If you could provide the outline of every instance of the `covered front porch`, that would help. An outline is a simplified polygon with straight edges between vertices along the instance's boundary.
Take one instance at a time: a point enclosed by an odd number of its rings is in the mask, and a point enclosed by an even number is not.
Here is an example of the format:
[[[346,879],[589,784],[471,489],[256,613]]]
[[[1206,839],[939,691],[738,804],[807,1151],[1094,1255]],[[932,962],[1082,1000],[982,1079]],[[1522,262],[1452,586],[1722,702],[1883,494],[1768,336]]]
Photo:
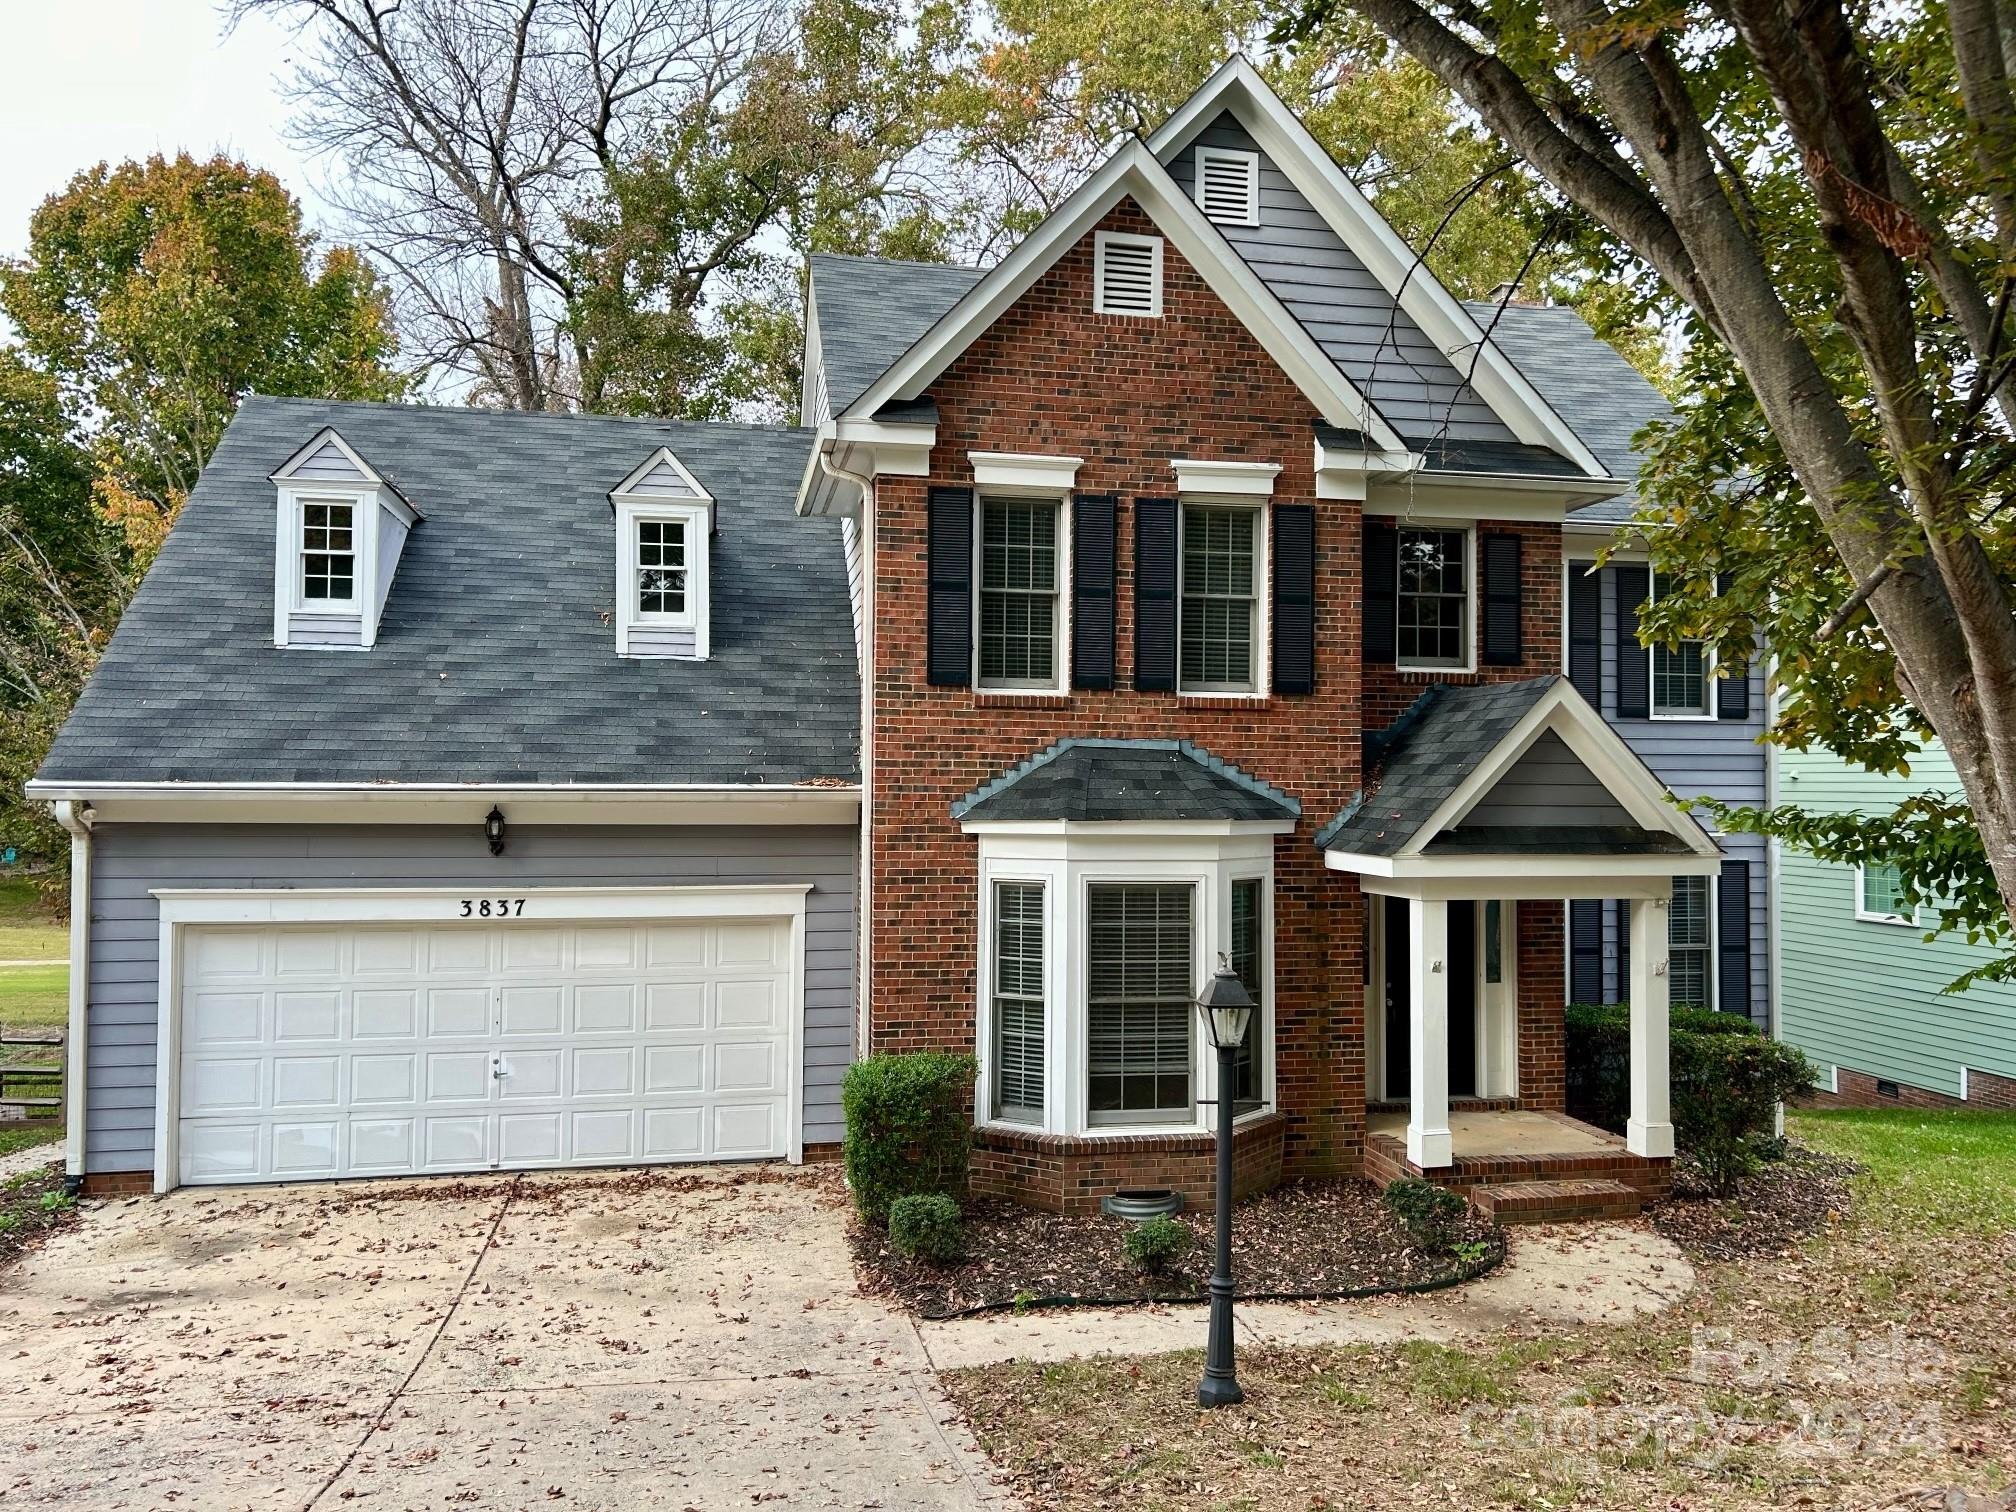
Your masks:
[[[1366,1042],[1367,1173],[1380,1180],[1415,1173],[1458,1188],[1510,1183],[1615,1182],[1649,1196],[1664,1191],[1673,1144],[1668,1077],[1668,908],[1674,876],[1711,873],[1720,863],[1715,841],[1668,800],[1664,788],[1563,678],[1433,690],[1391,729],[1368,736],[1369,791],[1318,836],[1330,868],[1356,875],[1367,900]],[[1568,1118],[1564,1109],[1565,903],[1587,897],[1625,900],[1630,930],[1630,1109],[1623,1139]]]

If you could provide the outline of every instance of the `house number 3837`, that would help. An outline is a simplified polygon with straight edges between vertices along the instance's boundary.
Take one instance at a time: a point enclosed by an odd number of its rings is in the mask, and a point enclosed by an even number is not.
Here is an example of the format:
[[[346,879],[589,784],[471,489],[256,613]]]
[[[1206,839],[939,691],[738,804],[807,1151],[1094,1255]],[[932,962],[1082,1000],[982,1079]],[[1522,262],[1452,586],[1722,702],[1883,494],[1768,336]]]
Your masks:
[[[522,917],[527,899],[521,898],[489,898],[475,899],[465,898],[461,900],[460,918],[476,917]]]

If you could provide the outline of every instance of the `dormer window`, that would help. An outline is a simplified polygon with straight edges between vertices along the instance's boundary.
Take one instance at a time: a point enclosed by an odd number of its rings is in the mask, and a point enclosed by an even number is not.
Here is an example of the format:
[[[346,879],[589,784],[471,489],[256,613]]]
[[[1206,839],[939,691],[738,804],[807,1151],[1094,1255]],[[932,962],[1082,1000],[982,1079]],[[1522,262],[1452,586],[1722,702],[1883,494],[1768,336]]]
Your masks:
[[[277,489],[274,625],[275,645],[287,649],[364,650],[375,644],[382,612],[409,532],[422,518],[394,486],[374,469],[332,428],[319,432],[270,477]]]
[[[714,500],[669,449],[659,450],[610,493],[617,525],[617,652],[621,657],[706,659],[710,652],[707,573]]]

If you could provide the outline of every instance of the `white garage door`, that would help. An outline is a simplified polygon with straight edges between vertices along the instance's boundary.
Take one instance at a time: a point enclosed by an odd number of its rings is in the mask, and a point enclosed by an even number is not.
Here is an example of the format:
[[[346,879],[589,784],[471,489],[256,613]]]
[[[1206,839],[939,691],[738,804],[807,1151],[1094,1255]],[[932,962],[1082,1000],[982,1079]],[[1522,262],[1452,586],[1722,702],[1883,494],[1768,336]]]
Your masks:
[[[181,1182],[213,1183],[778,1156],[789,1153],[791,929],[784,920],[399,926],[205,926],[182,931],[178,1139]]]

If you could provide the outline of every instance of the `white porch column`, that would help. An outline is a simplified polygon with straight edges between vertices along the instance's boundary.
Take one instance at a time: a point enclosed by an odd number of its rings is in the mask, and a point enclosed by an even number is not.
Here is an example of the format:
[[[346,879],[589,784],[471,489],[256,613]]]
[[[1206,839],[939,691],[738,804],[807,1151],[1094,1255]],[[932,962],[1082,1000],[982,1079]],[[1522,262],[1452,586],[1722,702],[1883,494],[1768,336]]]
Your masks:
[[[1668,899],[1636,898],[1629,902],[1630,981],[1629,986],[1630,1059],[1629,1072],[1630,1102],[1626,1136],[1629,1151],[1640,1156],[1667,1157],[1674,1153],[1674,1135],[1670,1117],[1669,1049]]]
[[[1453,1164],[1452,1138],[1448,1122],[1448,904],[1440,899],[1408,899],[1410,933],[1410,1102],[1406,1141],[1408,1160],[1424,1171]]]

